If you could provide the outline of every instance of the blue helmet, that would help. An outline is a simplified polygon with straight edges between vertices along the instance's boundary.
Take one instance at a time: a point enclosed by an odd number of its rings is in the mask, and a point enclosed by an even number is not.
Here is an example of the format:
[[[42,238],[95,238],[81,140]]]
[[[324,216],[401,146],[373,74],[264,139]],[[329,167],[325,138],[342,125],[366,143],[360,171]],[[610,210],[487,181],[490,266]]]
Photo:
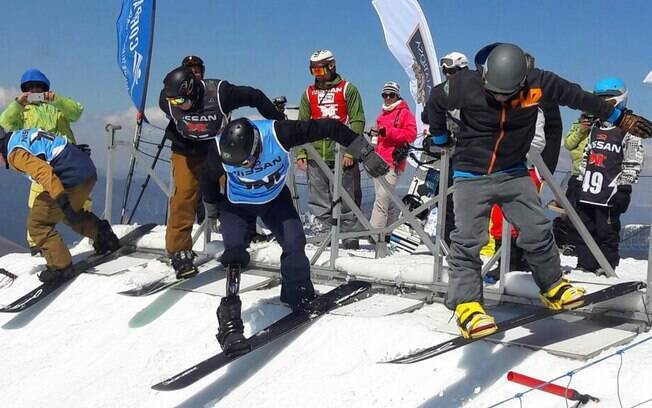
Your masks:
[[[46,92],[50,90],[50,82],[48,78],[40,70],[31,68],[25,71],[21,77],[21,89],[23,92],[27,92],[28,88],[26,85],[31,82],[36,82],[44,84],[44,89]]]
[[[597,82],[594,87],[593,94],[603,97],[608,101],[613,101],[615,106],[620,109],[624,109],[627,103],[628,91],[626,86],[623,80],[617,77],[605,77]]]

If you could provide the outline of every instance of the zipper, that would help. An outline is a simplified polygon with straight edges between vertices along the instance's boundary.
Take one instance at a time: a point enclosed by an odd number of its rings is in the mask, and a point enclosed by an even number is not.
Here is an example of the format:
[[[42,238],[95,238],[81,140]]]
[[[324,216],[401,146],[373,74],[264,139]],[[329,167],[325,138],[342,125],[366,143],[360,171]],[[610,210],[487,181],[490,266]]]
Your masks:
[[[503,102],[502,106],[499,124],[499,130],[500,128],[499,136],[495,144],[493,149],[492,156],[488,169],[487,173],[488,175],[492,173],[495,163],[498,149],[505,135],[504,124],[506,116],[505,104]]]

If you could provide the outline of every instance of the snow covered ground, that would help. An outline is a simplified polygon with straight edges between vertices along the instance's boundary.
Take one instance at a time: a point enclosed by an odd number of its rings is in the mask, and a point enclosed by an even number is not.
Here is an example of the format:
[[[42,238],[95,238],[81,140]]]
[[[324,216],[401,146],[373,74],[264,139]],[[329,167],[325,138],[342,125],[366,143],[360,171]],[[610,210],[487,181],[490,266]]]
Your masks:
[[[220,298],[202,293],[171,290],[149,297],[131,298],[116,294],[131,285],[170,273],[169,267],[156,260],[124,264],[117,261],[113,275],[83,274],[70,285],[22,313],[0,315],[0,407],[373,407],[486,407],[524,391],[525,387],[506,381],[506,373],[511,370],[548,380],[583,366],[586,362],[557,357],[545,352],[481,341],[462,349],[414,365],[389,365],[376,362],[450,339],[452,335],[434,330],[433,319],[451,316],[441,304],[428,305],[411,313],[380,317],[328,315],[307,328],[243,358],[228,367],[178,392],[156,392],[149,386],[218,351],[215,310]],[[619,394],[624,406],[652,406],[652,389],[649,377],[652,341],[646,341],[621,355],[612,357],[572,376],[571,387],[602,399],[590,406],[619,407]],[[365,271],[400,279],[423,279],[433,267],[427,256],[398,255],[375,261],[368,251],[350,251],[338,260],[338,268],[356,273]],[[279,287],[242,293],[245,334],[252,334],[290,311],[278,302]],[[37,285],[36,272],[43,261],[25,254],[10,254],[0,259],[0,265],[21,276],[11,287],[0,289],[0,304],[6,304]],[[501,406],[517,407],[565,407],[573,404],[541,392],[532,392]],[[645,279],[647,262],[626,259],[616,271],[625,279]],[[139,245],[162,248],[164,231],[162,226],[140,241]],[[279,251],[274,245],[259,248],[253,259],[276,261]],[[75,246],[76,254],[90,248],[88,241]],[[650,332],[636,336],[631,344],[651,338]],[[594,361],[626,346],[618,346],[590,360]],[[572,273],[574,279],[589,280],[588,275]],[[564,265],[574,265],[573,258],[563,258]],[[567,385],[568,377],[557,383]],[[124,233],[128,227],[117,227]],[[219,251],[219,242],[212,249]]]

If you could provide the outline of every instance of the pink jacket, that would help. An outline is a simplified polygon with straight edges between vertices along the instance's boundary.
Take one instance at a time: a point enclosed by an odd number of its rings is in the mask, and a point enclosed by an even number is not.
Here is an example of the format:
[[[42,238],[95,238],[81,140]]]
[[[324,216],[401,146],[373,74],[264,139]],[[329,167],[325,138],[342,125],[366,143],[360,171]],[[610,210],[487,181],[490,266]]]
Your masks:
[[[406,166],[405,160],[396,166],[393,161],[392,154],[396,148],[406,143],[412,143],[416,139],[417,131],[415,118],[406,102],[401,100],[399,104],[391,111],[382,110],[376,121],[377,129],[385,128],[385,138],[379,134],[376,149],[377,153],[391,166],[400,171],[404,170]]]

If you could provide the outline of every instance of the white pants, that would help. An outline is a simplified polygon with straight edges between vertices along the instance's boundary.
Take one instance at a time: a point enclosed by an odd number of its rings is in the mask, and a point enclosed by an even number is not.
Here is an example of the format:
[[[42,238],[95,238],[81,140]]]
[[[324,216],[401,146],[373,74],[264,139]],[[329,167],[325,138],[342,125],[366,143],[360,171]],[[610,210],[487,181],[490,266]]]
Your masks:
[[[375,200],[370,220],[371,226],[375,228],[384,228],[387,224],[389,214],[392,209],[396,209],[396,207],[390,199],[390,194],[394,193],[394,188],[397,184],[402,173],[394,168],[391,168],[389,172],[383,177],[392,188],[391,192],[386,191],[377,179],[374,179],[375,195]]]

